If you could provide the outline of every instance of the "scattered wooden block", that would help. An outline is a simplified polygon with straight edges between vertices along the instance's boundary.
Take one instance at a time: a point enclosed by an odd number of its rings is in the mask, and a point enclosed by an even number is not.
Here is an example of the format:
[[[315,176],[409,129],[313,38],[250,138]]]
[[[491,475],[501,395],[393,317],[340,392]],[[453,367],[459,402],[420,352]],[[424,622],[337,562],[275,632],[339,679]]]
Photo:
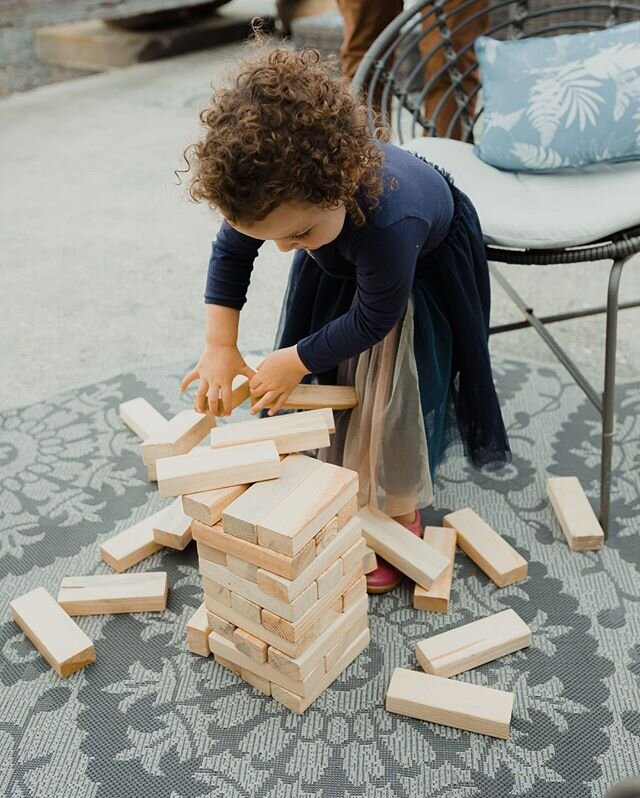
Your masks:
[[[226,566],[227,557],[226,553],[203,543],[199,541],[196,541],[198,556],[200,560],[204,560],[225,566]]]
[[[262,441],[273,440],[280,455],[328,447],[330,443],[329,434],[325,413],[320,409],[306,412],[256,419],[214,428],[211,432],[211,445],[213,449]]]
[[[317,534],[358,490],[358,476],[356,472],[326,463],[322,463],[320,468],[302,482],[299,486],[280,501],[274,509],[261,518],[257,526],[259,545],[289,556],[294,556]]]
[[[67,677],[96,660],[95,647],[91,640],[56,602],[44,588],[39,587],[9,602],[13,619],[35,646],[44,658],[60,677]]]
[[[267,660],[267,653],[268,647],[266,643],[260,639],[242,629],[238,628],[233,632],[233,642],[239,652],[243,653],[254,662],[259,663],[265,663]]]
[[[158,484],[161,497],[167,497],[271,479],[279,476],[281,470],[280,459],[275,445],[272,440],[215,450],[195,450],[187,454],[164,458],[157,461]]]
[[[339,583],[343,576],[343,563],[341,558],[339,558],[317,578],[317,589],[318,597],[322,597],[333,590]]]
[[[161,544],[156,543],[153,532],[156,522],[161,521],[167,509],[164,508],[121,532],[100,545],[101,558],[116,571],[120,573],[124,571],[163,548]]]
[[[525,622],[511,608],[420,641],[416,645],[416,656],[421,666],[427,673],[445,677],[453,676],[526,647],[531,644],[531,631]]]
[[[522,580],[527,576],[528,562],[494,530],[469,507],[444,516],[443,525],[453,528],[457,531],[457,544],[500,588]]]
[[[240,558],[257,565],[262,568],[294,581],[313,560],[315,556],[315,545],[312,540],[299,554],[292,558],[269,550],[254,544],[224,533],[220,524],[209,527],[194,520],[192,524],[192,532],[194,539],[216,549]]]
[[[345,591],[342,597],[341,612],[345,612],[351,607],[358,602],[361,597],[367,595],[367,587],[366,576],[363,574]]]
[[[344,410],[353,408],[359,403],[355,388],[351,386],[339,386],[312,384],[298,384],[290,394],[283,408],[287,409],[310,410],[314,409],[329,408],[333,410]]]
[[[261,606],[236,593],[231,593],[231,607],[237,615],[239,615],[251,622],[255,624],[261,624],[261,614],[263,610]],[[242,623],[237,625],[242,627]]]
[[[139,397],[134,399],[126,401],[120,404],[119,409],[120,418],[136,435],[144,441],[153,435],[164,426],[167,422],[166,418],[161,414],[144,398]]]
[[[211,632],[208,622],[206,608],[203,602],[187,623],[186,632],[187,647],[192,653],[207,657],[210,655],[209,640],[209,635]]]
[[[198,493],[188,494],[182,496],[183,509],[185,514],[208,525],[214,525],[221,520],[223,510],[243,493],[250,486],[246,485],[236,485]]]
[[[553,477],[548,479],[547,484],[548,497],[571,551],[589,551],[601,549],[604,544],[604,533],[589,501],[577,477]]]
[[[178,550],[183,550],[191,542],[192,538],[191,529],[192,519],[184,513],[181,500],[179,497],[167,507],[165,512],[160,517],[156,519],[153,529],[153,537],[156,542],[163,546]]]
[[[376,555],[374,551],[367,546],[363,560],[363,570],[365,575],[370,573],[377,569],[378,565]],[[420,586],[416,585],[416,589]]]
[[[212,632],[222,637],[231,642],[234,640],[233,634],[237,626],[207,609],[207,623]]]
[[[427,543],[419,539],[403,526],[387,516],[367,506],[359,511],[358,516],[362,525],[362,534],[368,546],[422,587],[429,589],[435,580],[445,571],[449,564],[446,558]]]
[[[58,603],[70,616],[157,611],[165,611],[168,591],[167,573],[163,572],[148,572],[146,573],[97,575],[63,578],[57,598]]]
[[[240,577],[243,579],[256,583],[257,581],[257,576],[258,566],[231,555],[227,555],[227,568],[231,573]]]
[[[141,445],[141,451],[143,462],[147,465],[155,464],[158,459],[181,455],[190,451],[202,441],[215,424],[215,417],[190,409],[180,412],[170,420],[166,421],[164,427],[145,440]]]
[[[502,691],[396,667],[389,685],[386,700],[387,711],[422,720],[504,739],[508,738],[513,702],[513,694]]]
[[[258,541],[257,525],[261,519],[273,509],[290,493],[294,490],[309,476],[315,473],[322,467],[322,463],[315,459],[304,455],[292,455],[281,460],[281,472],[278,478],[252,485],[241,496],[226,507],[222,513],[223,528],[226,534],[254,543]]]
[[[419,585],[415,585],[413,600],[413,608],[421,610],[446,613],[448,610],[453,572],[456,544],[456,532],[453,528],[428,526],[424,528],[423,539],[448,560],[449,566],[433,584],[430,589],[426,590]]]
[[[207,577],[203,577],[203,588],[205,599],[205,605],[207,597],[210,597],[216,601],[229,607],[231,607],[231,591],[227,588],[214,580]]]

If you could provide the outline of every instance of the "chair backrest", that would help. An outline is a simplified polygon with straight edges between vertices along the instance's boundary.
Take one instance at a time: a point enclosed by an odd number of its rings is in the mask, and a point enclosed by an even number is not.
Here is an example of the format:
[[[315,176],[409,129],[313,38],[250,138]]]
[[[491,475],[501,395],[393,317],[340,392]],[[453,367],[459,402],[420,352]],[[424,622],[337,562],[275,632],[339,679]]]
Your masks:
[[[353,81],[354,91],[366,90],[369,106],[369,120],[372,131],[376,125],[374,97],[381,97],[380,111],[385,122],[394,129],[400,141],[426,134],[435,136],[438,117],[448,105],[447,121],[451,115],[452,102],[454,111],[445,136],[457,127],[463,140],[472,141],[474,125],[482,114],[481,92],[472,38],[481,33],[501,40],[594,31],[640,18],[640,5],[637,1],[599,0],[576,2],[569,0],[459,0],[423,0],[408,8],[389,25],[367,52]],[[439,100],[427,119],[424,112],[424,98],[437,88]]]

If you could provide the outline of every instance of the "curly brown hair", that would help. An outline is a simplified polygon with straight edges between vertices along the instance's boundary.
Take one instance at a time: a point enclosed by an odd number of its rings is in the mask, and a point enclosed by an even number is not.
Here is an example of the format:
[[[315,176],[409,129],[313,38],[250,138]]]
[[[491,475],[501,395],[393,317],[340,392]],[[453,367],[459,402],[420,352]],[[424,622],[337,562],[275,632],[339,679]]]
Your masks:
[[[337,74],[329,64],[321,64],[318,50],[308,49],[298,52],[276,48],[242,65],[231,86],[215,92],[208,107],[199,114],[207,132],[203,139],[185,150],[186,170],[193,172],[189,193],[195,201],[205,201],[232,222],[254,223],[262,220],[282,202],[312,203],[325,208],[343,204],[356,225],[362,225],[366,218],[357,198],[369,209],[374,208],[383,189],[381,173],[383,154],[369,130],[365,105],[350,93],[348,81]]]

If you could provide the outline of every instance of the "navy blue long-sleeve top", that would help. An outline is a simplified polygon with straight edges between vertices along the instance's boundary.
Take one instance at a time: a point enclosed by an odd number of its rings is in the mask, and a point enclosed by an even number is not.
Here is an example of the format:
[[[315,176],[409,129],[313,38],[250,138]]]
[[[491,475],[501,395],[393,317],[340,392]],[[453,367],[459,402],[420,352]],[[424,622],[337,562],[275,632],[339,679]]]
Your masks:
[[[393,145],[381,144],[384,154],[383,174],[384,190],[376,207],[366,212],[366,223],[358,228],[347,215],[343,228],[336,239],[310,253],[322,269],[334,276],[356,281],[356,300],[350,310],[296,344],[299,357],[311,373],[320,373],[335,367],[338,363],[366,350],[384,338],[405,313],[416,269],[428,267],[428,256],[445,238],[453,217],[453,198],[447,182],[437,170],[412,154]],[[241,310],[245,302],[254,260],[263,241],[242,234],[224,222],[213,245],[206,283],[205,302]]]

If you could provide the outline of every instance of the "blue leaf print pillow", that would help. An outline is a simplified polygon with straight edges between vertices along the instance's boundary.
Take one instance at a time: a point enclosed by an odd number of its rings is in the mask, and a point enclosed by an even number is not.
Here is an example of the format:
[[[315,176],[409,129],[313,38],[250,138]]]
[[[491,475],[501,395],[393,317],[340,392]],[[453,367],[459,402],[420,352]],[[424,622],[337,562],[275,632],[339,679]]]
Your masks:
[[[504,42],[483,36],[476,39],[475,48],[482,79],[484,107],[481,132],[475,147],[477,156],[491,165],[510,171],[543,172],[582,166],[592,163],[640,159],[640,22],[633,22],[595,32],[547,37],[536,37]]]

